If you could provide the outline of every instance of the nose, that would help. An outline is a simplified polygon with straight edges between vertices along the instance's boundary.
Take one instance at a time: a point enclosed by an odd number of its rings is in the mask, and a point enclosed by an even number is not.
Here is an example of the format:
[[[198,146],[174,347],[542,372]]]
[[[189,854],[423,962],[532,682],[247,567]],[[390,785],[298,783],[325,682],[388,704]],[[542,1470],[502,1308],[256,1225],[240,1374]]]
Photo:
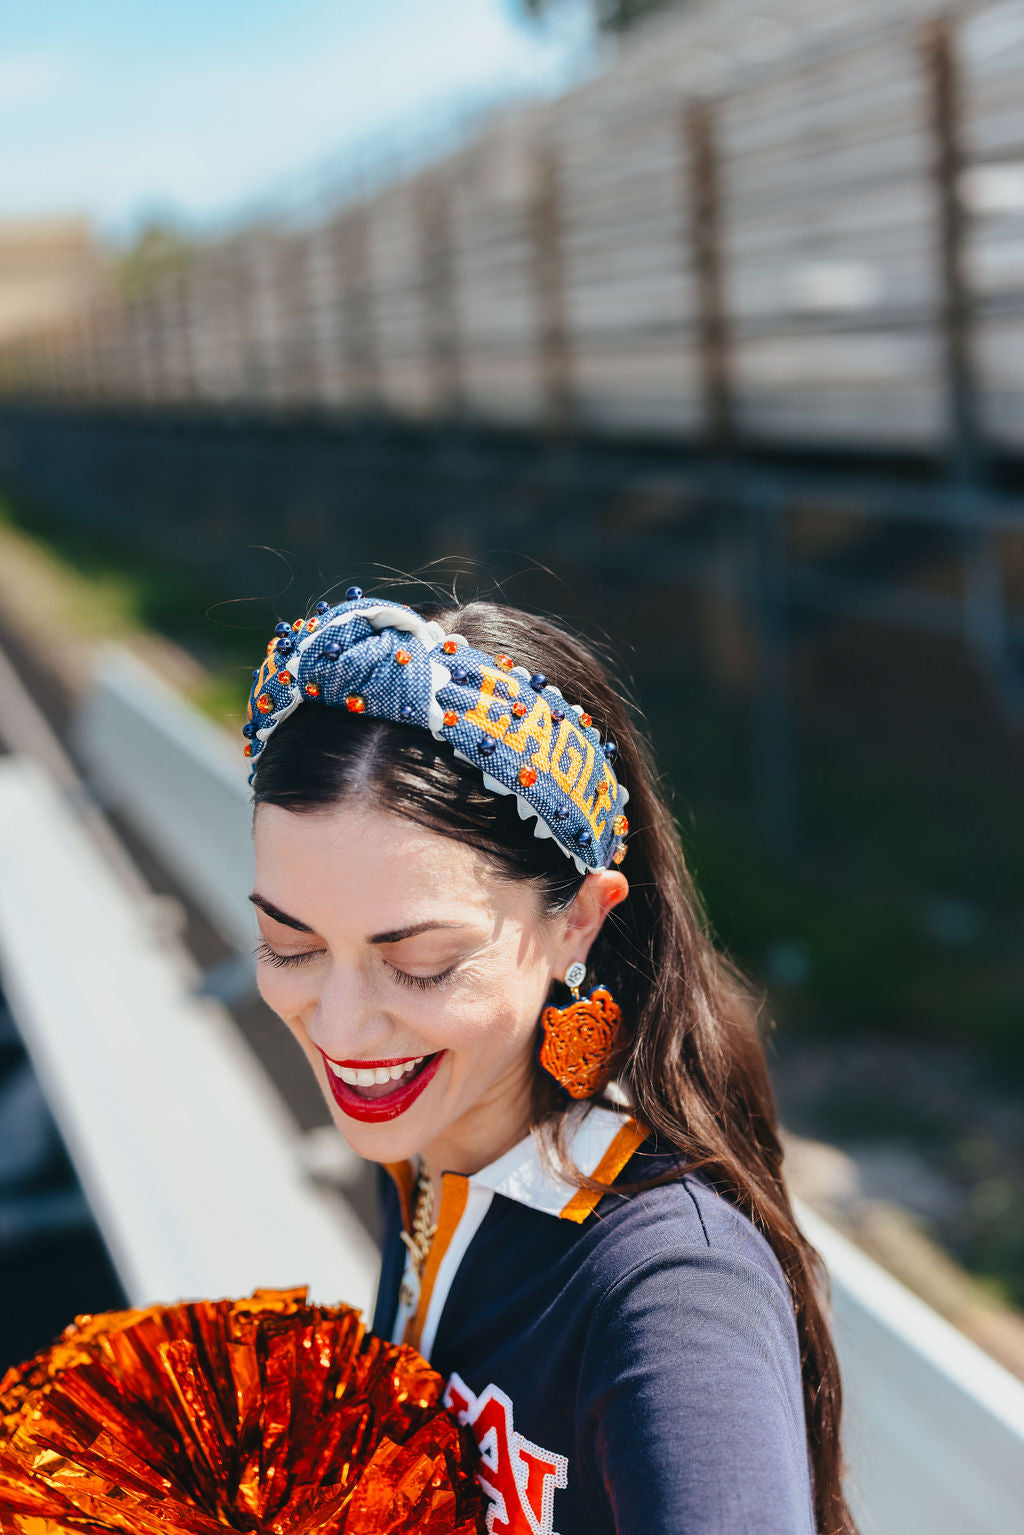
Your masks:
[[[379,1002],[364,978],[352,969],[337,963],[332,964],[305,1023],[310,1039],[327,1056],[337,1061],[386,1057],[397,1032],[398,1022]]]

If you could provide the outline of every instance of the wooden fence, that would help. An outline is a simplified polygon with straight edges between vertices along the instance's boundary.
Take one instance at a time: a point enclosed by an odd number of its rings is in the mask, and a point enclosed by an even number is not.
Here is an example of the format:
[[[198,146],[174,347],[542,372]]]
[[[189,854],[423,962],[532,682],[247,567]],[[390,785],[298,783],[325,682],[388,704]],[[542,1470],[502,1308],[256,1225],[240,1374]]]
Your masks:
[[[948,453],[969,471],[984,446],[1017,452],[1024,436],[1024,0],[976,0],[936,9],[935,0],[782,0],[753,16],[749,0],[699,0],[639,35],[611,69],[554,103],[515,108],[446,160],[306,222],[247,228],[203,245],[182,268],[135,298],[86,313],[72,331],[30,334],[0,354],[0,378],[8,393],[76,400],[371,412],[731,442],[830,443]]]

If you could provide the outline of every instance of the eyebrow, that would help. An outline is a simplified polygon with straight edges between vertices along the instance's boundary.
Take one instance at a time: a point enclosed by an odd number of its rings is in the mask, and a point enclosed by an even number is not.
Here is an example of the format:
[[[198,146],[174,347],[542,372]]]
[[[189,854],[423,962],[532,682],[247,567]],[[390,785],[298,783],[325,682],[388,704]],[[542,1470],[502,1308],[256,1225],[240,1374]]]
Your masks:
[[[463,923],[431,921],[428,920],[408,927],[371,936],[367,941],[372,944],[381,945],[397,943],[430,930],[447,929],[461,929],[467,925]],[[286,913],[265,898],[256,893],[251,893],[248,899],[273,919],[300,932],[313,933],[315,929]]]

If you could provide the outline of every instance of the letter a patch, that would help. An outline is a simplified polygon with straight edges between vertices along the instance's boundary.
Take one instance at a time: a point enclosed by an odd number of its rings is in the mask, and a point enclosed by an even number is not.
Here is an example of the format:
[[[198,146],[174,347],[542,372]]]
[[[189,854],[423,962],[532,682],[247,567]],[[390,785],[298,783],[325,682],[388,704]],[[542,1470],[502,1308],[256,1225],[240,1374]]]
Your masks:
[[[514,1430],[512,1401],[497,1385],[490,1384],[476,1397],[456,1373],[451,1374],[443,1400],[462,1422],[473,1430],[483,1458],[477,1470],[478,1480],[491,1501],[486,1518],[489,1535],[554,1535],[553,1510],[555,1489],[567,1487],[567,1457],[537,1447]]]

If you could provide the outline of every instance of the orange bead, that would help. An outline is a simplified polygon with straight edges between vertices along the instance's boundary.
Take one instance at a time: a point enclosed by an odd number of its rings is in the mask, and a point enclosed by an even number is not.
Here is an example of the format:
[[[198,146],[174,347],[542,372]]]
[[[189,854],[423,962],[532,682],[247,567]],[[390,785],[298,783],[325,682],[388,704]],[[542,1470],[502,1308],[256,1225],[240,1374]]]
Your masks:
[[[583,727],[590,727],[592,724],[592,717],[587,713],[583,713],[579,718],[580,725]]]
[[[252,747],[250,742],[245,742],[243,748],[243,753],[246,757],[250,757],[252,753]]]
[[[271,712],[275,706],[272,699],[268,694],[261,694],[256,701],[256,707],[264,714]]]
[[[521,784],[526,787],[531,787],[537,782],[537,774],[536,770],[528,766],[524,766],[519,772],[518,777]]]
[[[408,665],[411,661],[412,657],[410,652],[403,649],[398,649],[395,654],[395,660],[397,664],[403,665]]]
[[[458,713],[452,710],[447,710],[443,717],[443,722],[446,727],[451,728],[455,726],[459,721],[459,717]]]
[[[305,627],[308,633],[316,630],[319,625],[319,620],[315,617],[311,617],[306,623]]]
[[[458,644],[456,640],[448,639],[442,643],[442,651],[446,654],[452,655],[456,653],[458,649]]]
[[[613,861],[617,866],[624,860],[627,850],[625,845],[622,845],[613,852]]]
[[[293,680],[291,673],[287,669],[283,669],[276,674],[276,681],[281,684],[286,685],[290,685]]]
[[[320,695],[320,685],[313,681],[306,683],[304,691],[310,697],[315,698]]]
[[[267,648],[267,655],[271,654],[275,649],[277,642],[275,637],[268,643]]]
[[[506,670],[511,670],[514,665],[513,659],[504,654],[498,654],[495,658],[496,664]]]
[[[626,815],[618,815],[613,822],[613,830],[616,836],[625,836],[629,828],[629,823]]]
[[[299,618],[292,622],[292,630],[296,632],[300,631],[304,625],[304,619]]]
[[[521,718],[528,713],[528,708],[522,701],[516,701],[511,706],[511,713],[517,717]]]
[[[345,701],[348,711],[358,713],[365,712],[366,706],[366,699],[359,695],[348,695]]]

